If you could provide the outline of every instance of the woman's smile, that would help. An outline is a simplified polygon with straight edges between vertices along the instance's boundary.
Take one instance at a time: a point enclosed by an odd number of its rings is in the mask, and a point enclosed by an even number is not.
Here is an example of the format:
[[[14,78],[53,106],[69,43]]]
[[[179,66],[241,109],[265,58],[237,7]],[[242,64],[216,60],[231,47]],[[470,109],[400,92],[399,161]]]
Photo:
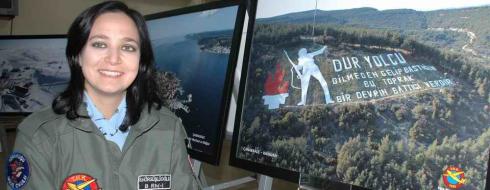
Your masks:
[[[100,74],[104,76],[113,78],[117,78],[123,75],[125,73],[111,70],[101,69],[99,70],[98,70]]]

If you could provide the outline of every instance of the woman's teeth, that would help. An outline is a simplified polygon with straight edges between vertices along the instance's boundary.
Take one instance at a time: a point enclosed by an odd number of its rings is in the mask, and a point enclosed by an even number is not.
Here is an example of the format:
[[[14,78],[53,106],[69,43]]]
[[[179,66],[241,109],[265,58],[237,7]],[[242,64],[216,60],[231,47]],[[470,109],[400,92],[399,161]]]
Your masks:
[[[99,70],[100,73],[107,76],[112,77],[117,77],[123,74],[120,72],[105,70]]]

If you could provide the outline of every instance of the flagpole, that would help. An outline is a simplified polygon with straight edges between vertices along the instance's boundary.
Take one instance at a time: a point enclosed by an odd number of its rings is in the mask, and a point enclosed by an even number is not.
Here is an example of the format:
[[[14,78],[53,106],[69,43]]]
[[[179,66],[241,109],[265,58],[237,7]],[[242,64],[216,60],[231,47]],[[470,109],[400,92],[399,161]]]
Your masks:
[[[313,21],[313,26],[312,37],[314,40],[315,28],[316,20],[317,8],[318,0],[315,0],[315,7]]]

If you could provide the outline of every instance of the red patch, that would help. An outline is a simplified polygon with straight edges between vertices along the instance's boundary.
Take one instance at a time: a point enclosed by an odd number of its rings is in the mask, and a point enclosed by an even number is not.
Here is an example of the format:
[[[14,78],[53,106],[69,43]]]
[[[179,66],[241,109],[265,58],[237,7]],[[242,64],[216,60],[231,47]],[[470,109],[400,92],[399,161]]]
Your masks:
[[[443,181],[446,186],[447,187],[453,189],[457,189],[461,187],[465,184],[466,180],[466,179],[464,175],[464,171],[460,168],[454,166],[450,166],[444,171],[443,176]]]
[[[273,75],[269,73],[264,86],[265,95],[275,95],[279,94],[288,93],[289,87],[289,83],[288,81],[284,81],[285,71],[281,68],[280,64],[276,64],[276,69]]]
[[[96,179],[89,175],[81,173],[77,173],[65,178],[61,187],[61,190],[71,190],[75,189],[80,190],[98,190],[100,189],[96,181]]]

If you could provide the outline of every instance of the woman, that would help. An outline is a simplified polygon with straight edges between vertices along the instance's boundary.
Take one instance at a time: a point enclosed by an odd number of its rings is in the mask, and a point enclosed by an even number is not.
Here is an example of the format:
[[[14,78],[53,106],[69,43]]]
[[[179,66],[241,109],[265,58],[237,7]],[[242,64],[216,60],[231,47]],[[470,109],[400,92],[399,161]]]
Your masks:
[[[71,73],[71,78],[67,89],[53,101],[52,108],[34,113],[24,120],[19,126],[13,154],[8,158],[8,185],[10,189],[109,189],[198,189],[197,181],[193,175],[188,159],[185,143],[186,134],[179,119],[167,109],[161,107],[163,100],[156,95],[154,76],[153,54],[144,18],[137,12],[129,8],[121,2],[109,1],[94,6],[81,13],[75,20],[69,29],[66,53]]]

